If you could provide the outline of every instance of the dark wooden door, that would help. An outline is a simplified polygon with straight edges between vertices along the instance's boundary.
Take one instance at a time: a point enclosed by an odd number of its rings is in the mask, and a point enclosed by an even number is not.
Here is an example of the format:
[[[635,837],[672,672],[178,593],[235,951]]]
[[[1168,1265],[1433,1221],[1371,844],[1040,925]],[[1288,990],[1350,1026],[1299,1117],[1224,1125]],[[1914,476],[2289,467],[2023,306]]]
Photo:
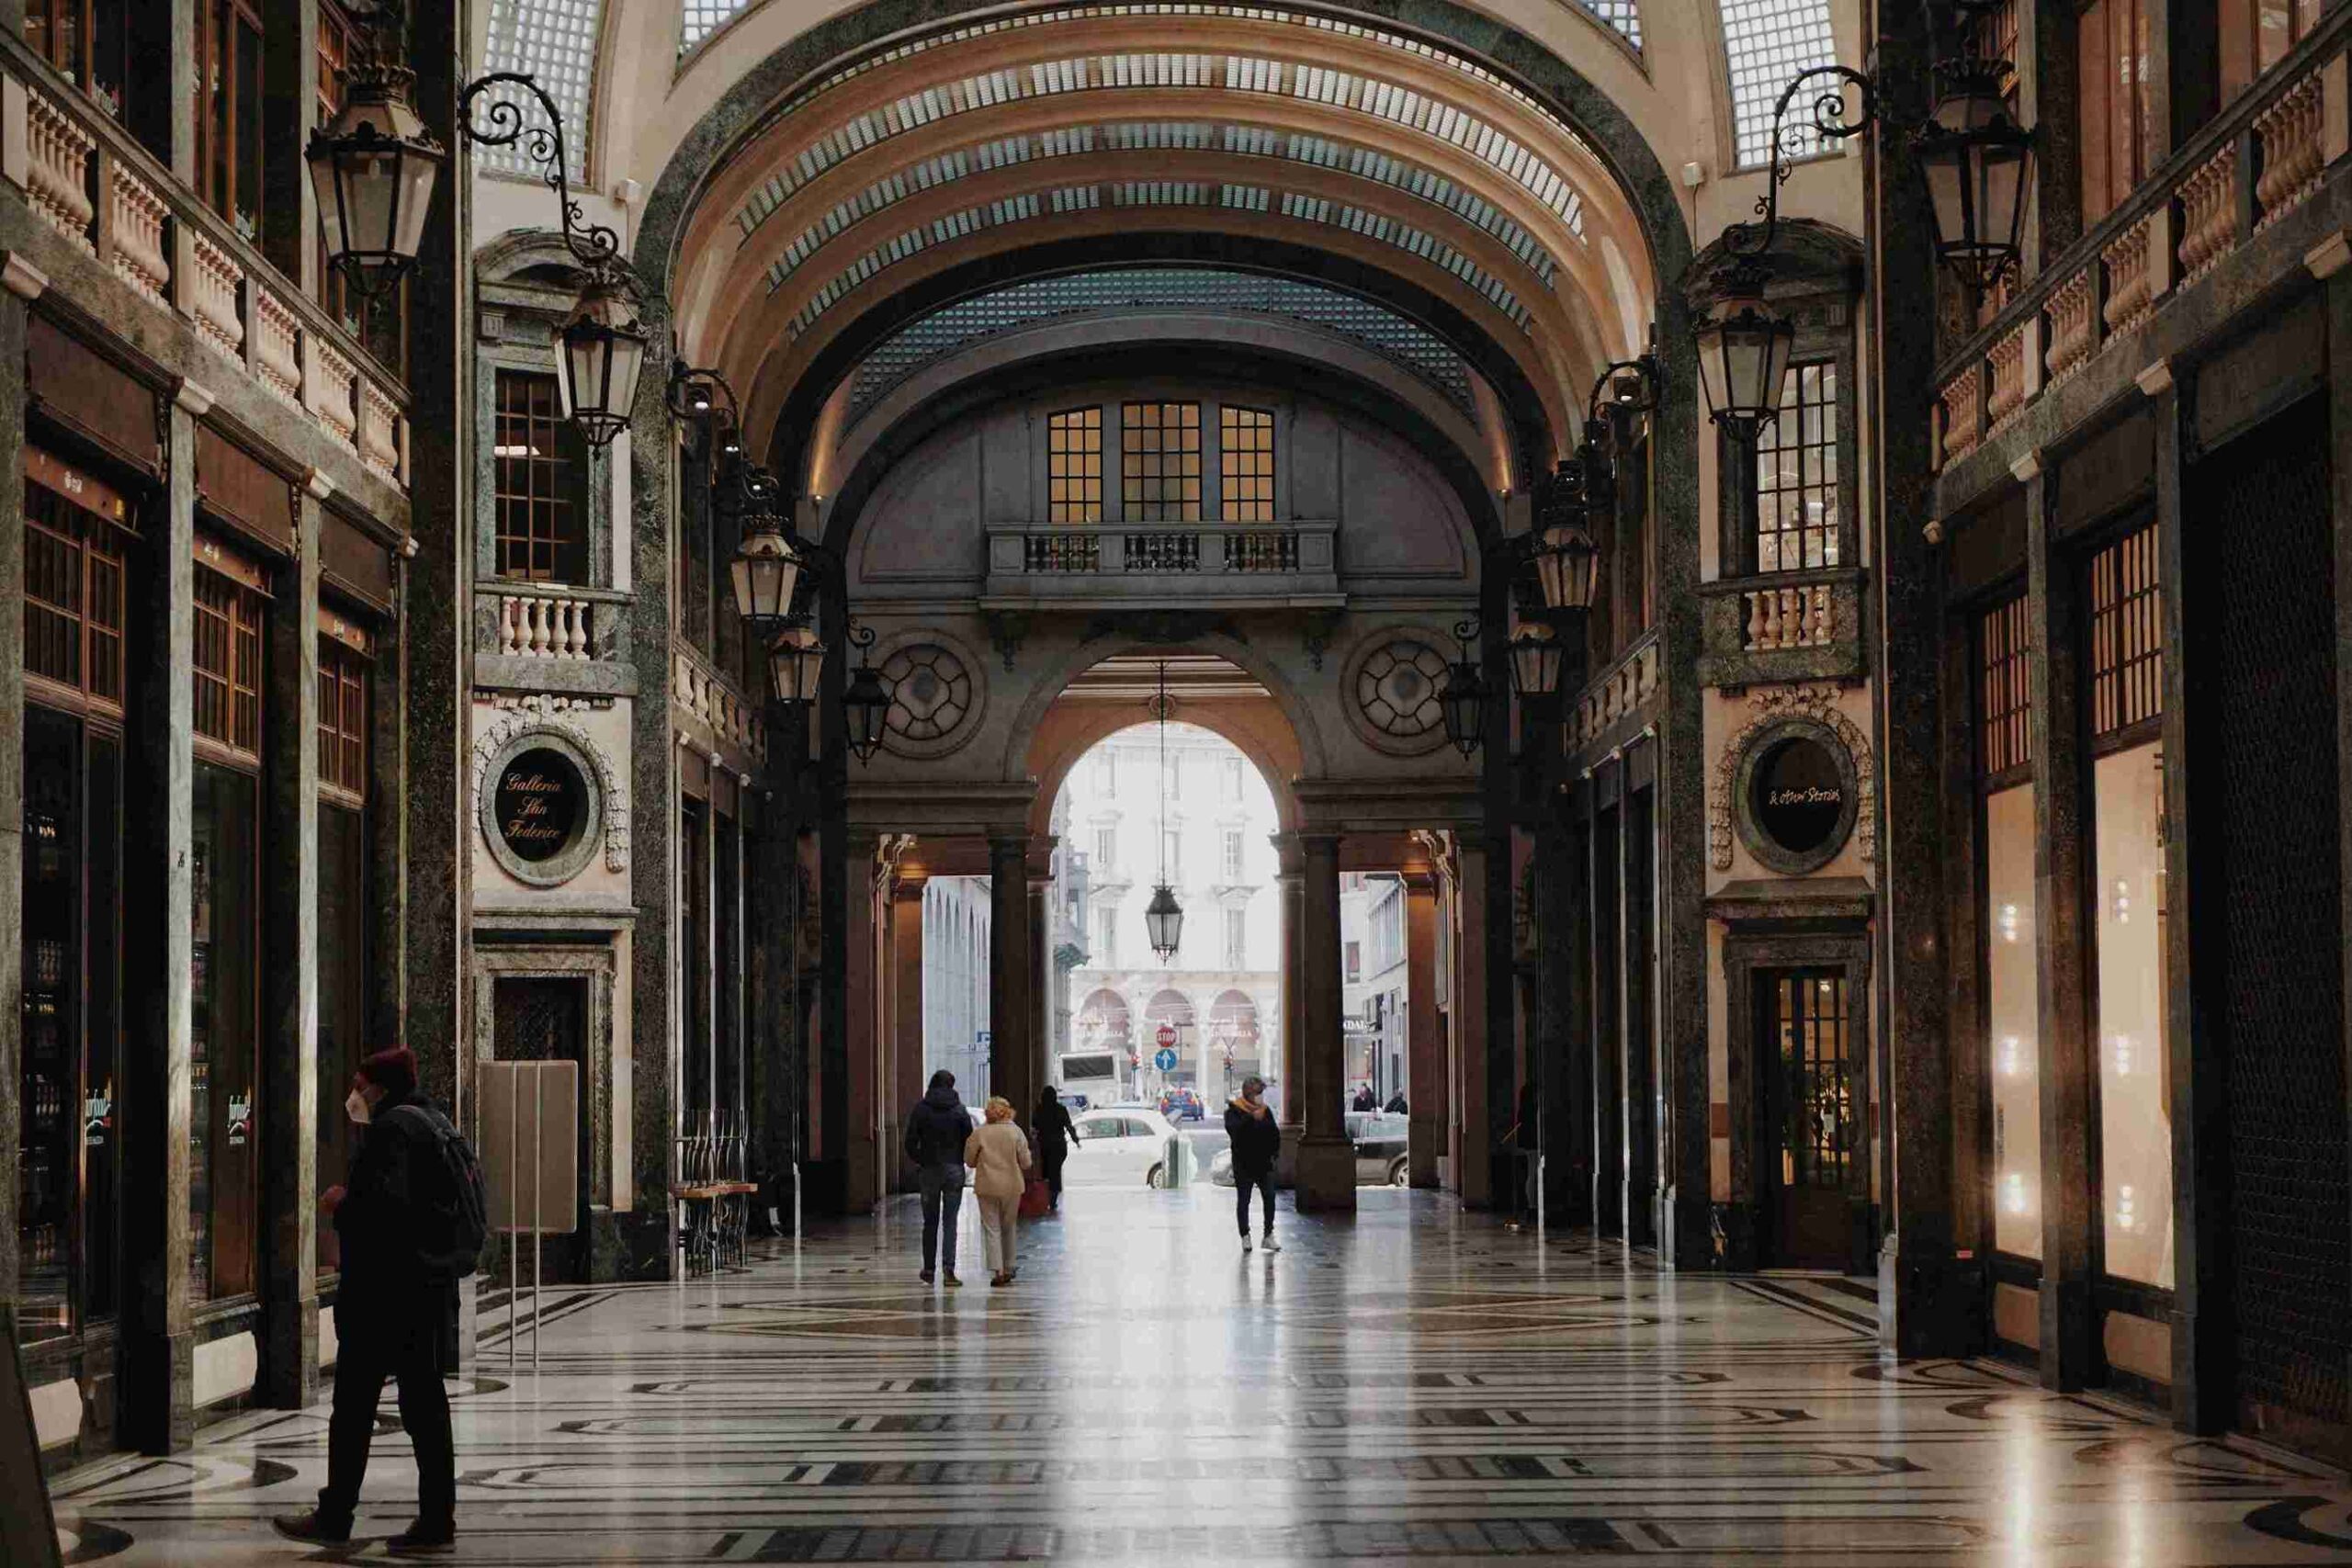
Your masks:
[[[1852,1250],[1852,1216],[1849,1195],[1857,1145],[1856,1065],[1851,1046],[1849,987],[1842,969],[1758,970],[1755,979],[1760,1133],[1757,1175],[1763,1235],[1759,1255],[1765,1266],[1846,1269]]]

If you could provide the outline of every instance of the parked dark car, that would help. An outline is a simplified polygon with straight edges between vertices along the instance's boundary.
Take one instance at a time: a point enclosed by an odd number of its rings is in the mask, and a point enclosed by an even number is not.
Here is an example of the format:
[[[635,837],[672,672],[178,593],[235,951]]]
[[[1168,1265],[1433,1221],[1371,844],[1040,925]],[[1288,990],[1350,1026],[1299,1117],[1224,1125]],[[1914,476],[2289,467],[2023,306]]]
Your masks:
[[[1159,1110],[1171,1122],[1201,1122],[1205,1120],[1205,1110],[1200,1096],[1191,1089],[1179,1088],[1165,1091],[1160,1098]]]
[[[1408,1145],[1409,1120],[1407,1114],[1376,1111],[1346,1113],[1345,1130],[1354,1150],[1357,1185],[1375,1184],[1406,1185],[1408,1180]]]

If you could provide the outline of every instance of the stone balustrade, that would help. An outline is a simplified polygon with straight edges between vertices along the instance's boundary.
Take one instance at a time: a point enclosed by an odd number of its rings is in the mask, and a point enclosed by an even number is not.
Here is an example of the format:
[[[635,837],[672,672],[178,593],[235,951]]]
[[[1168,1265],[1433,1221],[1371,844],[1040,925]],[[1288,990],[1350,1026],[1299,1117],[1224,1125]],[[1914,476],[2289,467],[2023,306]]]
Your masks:
[[[1826,583],[1802,587],[1778,588],[1743,592],[1742,600],[1746,610],[1747,652],[1766,652],[1829,645],[1836,634],[1831,591]]]
[[[2016,422],[2048,390],[2079,372],[2114,343],[2135,334],[2184,289],[2198,285],[2231,258],[2252,236],[2308,200],[2352,146],[2352,72],[2346,68],[2352,20],[2331,13],[2281,63],[2222,110],[2067,251],[2048,259],[2041,274],[2015,285],[2015,299],[1985,314],[1983,326],[1940,370],[1938,419],[1942,466],[1961,460]]]
[[[599,613],[594,601],[568,596],[511,593],[500,594],[496,653],[507,657],[585,661],[598,657],[595,622]]]
[[[23,116],[0,118],[6,165],[18,171],[28,203],[44,223],[152,304],[172,313],[202,341],[247,371],[271,395],[308,412],[320,427],[388,480],[400,486],[406,450],[404,400],[398,380],[369,358],[340,322],[273,268],[245,237],[174,179],[99,106],[74,90],[52,92],[40,81],[23,81]]]
[[[96,139],[65,114],[52,99],[38,92],[27,95],[28,198],[39,215],[87,253],[96,255],[96,245],[89,231],[96,211],[88,193],[91,161]]]
[[[720,744],[756,757],[763,746],[762,724],[755,706],[686,645],[676,645],[673,698],[684,716],[702,723]]]
[[[1620,658],[1619,661],[1589,684],[1577,702],[1568,723],[1570,750],[1589,744],[1617,722],[1647,705],[1658,694],[1658,643],[1654,631]]]
[[[1081,598],[1096,608],[1124,591],[1152,605],[1277,601],[1293,606],[1340,603],[1335,521],[1321,520],[1241,523],[1219,521],[1173,524],[1001,525],[987,528],[987,580],[982,597],[1001,608]]]

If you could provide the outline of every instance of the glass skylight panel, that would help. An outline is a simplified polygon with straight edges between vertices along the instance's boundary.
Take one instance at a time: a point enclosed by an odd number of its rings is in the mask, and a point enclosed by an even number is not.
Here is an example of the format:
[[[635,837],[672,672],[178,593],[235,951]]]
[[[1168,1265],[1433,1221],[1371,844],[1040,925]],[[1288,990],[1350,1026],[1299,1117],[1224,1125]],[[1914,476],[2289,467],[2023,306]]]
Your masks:
[[[749,7],[753,0],[682,0],[682,24],[679,51],[682,57],[732,17]]]
[[[590,108],[597,39],[601,26],[602,0],[492,0],[485,61],[486,73],[513,72],[532,74],[555,104],[561,118],[567,175],[576,182],[583,177],[591,130]],[[514,145],[481,148],[478,155],[483,166],[504,173],[529,175],[542,167],[541,161],[530,155],[528,130]],[[513,105],[526,128],[545,129],[547,117],[533,96],[503,86],[490,90],[489,96]],[[477,123],[487,123],[487,107],[477,110]]]
[[[1837,62],[1827,0],[1719,0],[1730,85],[1737,165],[1745,169],[1765,165],[1770,160],[1774,105],[1789,82],[1804,70]],[[1820,138],[1812,130],[1810,118],[1792,110],[1783,155],[1802,157],[1818,152]],[[1802,107],[1809,108],[1812,99],[1807,96]]]

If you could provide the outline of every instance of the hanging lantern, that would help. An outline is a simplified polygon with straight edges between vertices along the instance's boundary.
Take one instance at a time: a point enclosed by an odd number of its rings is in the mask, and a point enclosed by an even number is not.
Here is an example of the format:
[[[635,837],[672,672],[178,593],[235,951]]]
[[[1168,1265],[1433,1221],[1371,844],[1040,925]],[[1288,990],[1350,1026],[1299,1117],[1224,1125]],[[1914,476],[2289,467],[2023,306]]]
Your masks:
[[[863,661],[848,679],[842,699],[847,742],[861,761],[868,761],[881,746],[894,697],[878,672],[868,663]]]
[[[773,513],[762,513],[746,519],[747,529],[729,565],[739,616],[754,625],[774,625],[789,617],[803,562],[781,529],[780,521]]]
[[[1536,547],[1534,560],[1540,588],[1546,608],[1589,610],[1597,592],[1599,551],[1588,531],[1580,524],[1547,527]]]
[[[1157,886],[1144,913],[1150,947],[1163,963],[1170,962],[1180,949],[1183,912],[1171,887],[1164,882]]]
[[[605,446],[629,423],[650,334],[641,323],[626,283],[615,272],[600,269],[593,274],[577,309],[561,329],[558,382],[564,412],[592,446]]]
[[[1486,684],[1478,664],[1470,658],[1465,646],[1464,658],[1449,664],[1446,681],[1441,694],[1442,716],[1446,736],[1466,758],[1482,744],[1486,701]]]
[[[1548,697],[1557,690],[1566,647],[1550,626],[1535,622],[1523,623],[1512,635],[1510,652],[1514,686],[1520,698]]]
[[[1792,351],[1795,330],[1792,320],[1765,299],[1761,269],[1734,265],[1717,277],[1722,292],[1696,332],[1700,369],[1712,420],[1740,444],[1753,447],[1763,426],[1776,422],[1785,372]]]
[[[812,625],[802,622],[786,626],[770,644],[768,657],[772,685],[776,701],[786,705],[814,702],[828,650]]]
[[[370,62],[351,72],[344,106],[328,124],[312,130],[306,151],[329,265],[341,273],[356,292],[370,299],[390,292],[414,263],[446,151],[427,132],[410,102],[413,72]]]
[[[1968,51],[1934,67],[1940,90],[1933,111],[1913,138],[1913,152],[1928,194],[1937,256],[1965,287],[1979,295],[1992,289],[2018,258],[2026,197],[2031,185],[2034,134],[2013,120],[2006,95],[2010,68],[2007,62]]]

